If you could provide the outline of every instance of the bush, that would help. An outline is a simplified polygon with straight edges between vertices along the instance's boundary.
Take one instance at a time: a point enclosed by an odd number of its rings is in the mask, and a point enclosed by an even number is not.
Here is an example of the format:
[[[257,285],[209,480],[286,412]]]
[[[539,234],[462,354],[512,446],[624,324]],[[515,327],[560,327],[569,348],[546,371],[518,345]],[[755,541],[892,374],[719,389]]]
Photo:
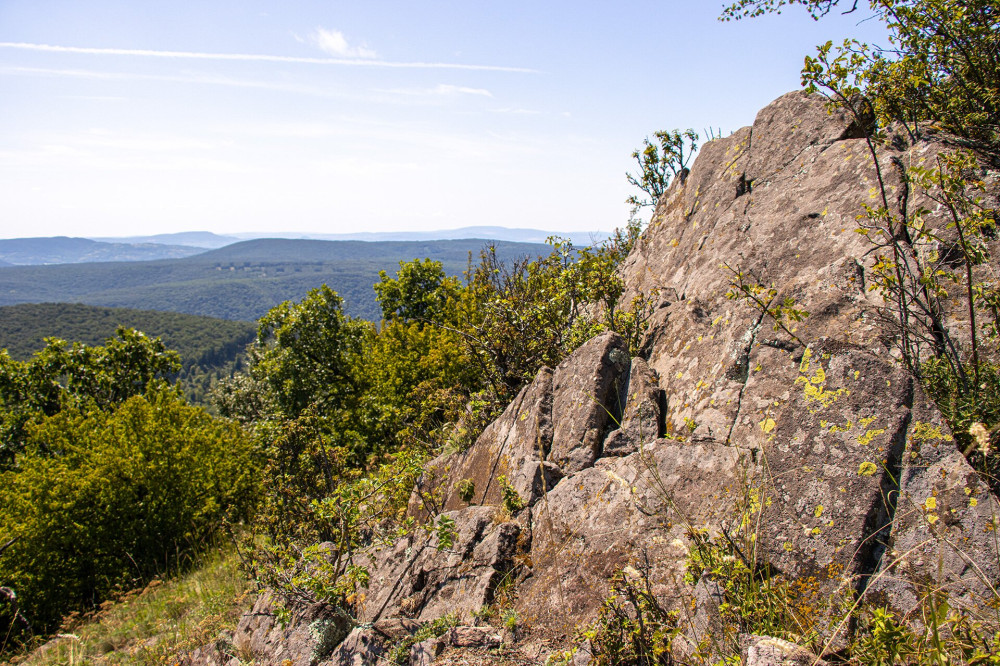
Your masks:
[[[239,427],[214,419],[201,409],[186,405],[177,393],[163,389],[129,399],[113,412],[90,408],[66,409],[31,426],[24,453],[18,456],[14,468],[0,474],[0,535],[18,540],[0,555],[0,582],[16,591],[21,611],[35,632],[51,631],[68,611],[95,606],[118,590],[140,584],[151,577],[183,566],[188,555],[204,546],[225,517],[245,519],[253,505],[254,465],[252,452]],[[0,605],[0,632],[5,633],[13,618],[13,610]]]

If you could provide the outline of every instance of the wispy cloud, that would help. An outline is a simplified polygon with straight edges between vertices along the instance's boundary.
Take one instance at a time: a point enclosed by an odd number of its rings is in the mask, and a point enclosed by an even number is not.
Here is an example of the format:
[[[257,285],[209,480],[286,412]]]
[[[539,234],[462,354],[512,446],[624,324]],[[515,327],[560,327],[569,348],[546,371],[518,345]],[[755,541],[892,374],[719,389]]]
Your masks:
[[[372,59],[376,57],[376,52],[363,43],[357,46],[351,46],[342,32],[318,27],[312,35],[312,41],[323,51],[333,56],[348,58],[359,58]]]
[[[322,97],[353,99],[360,99],[361,95],[337,91],[324,87],[300,85],[260,80],[242,79],[218,76],[191,74],[167,75],[158,75],[102,71],[82,69],[67,69],[24,67],[0,67],[0,75],[48,76],[102,80],[151,81],[257,89]]]
[[[476,88],[446,84],[440,84],[431,88],[406,88],[384,89],[376,89],[376,92],[382,92],[401,95],[416,96],[445,96],[461,94],[483,96],[492,98],[493,96],[489,90],[481,88]]]
[[[504,107],[504,108],[493,109],[495,113],[518,115],[540,115],[540,111],[521,108]]]
[[[17,42],[0,42],[0,48],[59,53],[180,59],[265,62],[370,67],[424,69],[445,69],[483,71],[495,71],[519,73],[538,73],[535,69],[497,65],[485,65],[437,62],[406,62],[379,60],[368,57],[319,58],[260,54],[220,53],[181,51],[81,47]]]

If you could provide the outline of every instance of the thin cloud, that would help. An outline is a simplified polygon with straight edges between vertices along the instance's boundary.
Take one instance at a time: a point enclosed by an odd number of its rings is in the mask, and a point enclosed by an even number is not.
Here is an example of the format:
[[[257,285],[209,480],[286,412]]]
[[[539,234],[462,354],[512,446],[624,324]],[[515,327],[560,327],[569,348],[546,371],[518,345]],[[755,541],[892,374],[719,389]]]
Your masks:
[[[481,88],[476,88],[446,84],[439,84],[432,88],[406,88],[384,89],[376,89],[376,92],[382,92],[400,95],[417,96],[444,96],[460,94],[483,96],[492,98],[493,96],[489,90]]]
[[[148,81],[189,84],[208,85],[266,90],[322,97],[348,99],[362,99],[361,95],[334,91],[324,88],[265,81],[237,79],[215,76],[193,75],[155,75],[75,69],[62,69],[23,67],[0,67],[0,76],[9,75],[49,76],[103,80]]]
[[[504,107],[504,108],[493,109],[495,113],[518,115],[540,115],[540,111],[521,108]]]
[[[324,52],[337,57],[372,59],[376,57],[376,52],[365,45],[351,46],[343,33],[336,30],[328,30],[319,26],[312,36],[313,42]]]
[[[185,51],[164,51],[156,50],[79,47],[17,42],[0,42],[0,48],[48,52],[93,55],[103,55],[179,59],[266,62],[303,64],[420,69],[443,69],[510,72],[517,73],[538,73],[535,69],[507,66],[433,62],[400,62],[353,57],[347,58],[320,58],[255,54],[193,52]]]

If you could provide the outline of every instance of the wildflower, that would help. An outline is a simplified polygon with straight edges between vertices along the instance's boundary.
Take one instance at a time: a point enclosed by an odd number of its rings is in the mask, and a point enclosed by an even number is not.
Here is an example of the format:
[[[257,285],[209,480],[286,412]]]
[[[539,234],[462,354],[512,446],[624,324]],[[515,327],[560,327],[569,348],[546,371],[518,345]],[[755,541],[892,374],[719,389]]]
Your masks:
[[[990,451],[990,441],[989,432],[983,424],[975,421],[969,429],[968,432],[974,439],[978,447],[983,454],[984,455],[989,455]]]

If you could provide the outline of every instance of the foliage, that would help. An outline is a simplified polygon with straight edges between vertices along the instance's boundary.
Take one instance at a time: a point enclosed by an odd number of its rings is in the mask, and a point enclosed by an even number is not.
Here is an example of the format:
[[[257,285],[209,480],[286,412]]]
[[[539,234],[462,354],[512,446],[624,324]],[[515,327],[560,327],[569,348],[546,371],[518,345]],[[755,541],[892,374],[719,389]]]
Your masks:
[[[354,363],[370,330],[365,323],[350,320],[343,314],[341,297],[325,285],[309,292],[298,304],[287,301],[273,308],[258,321],[257,341],[251,351],[250,376],[266,384],[280,413],[293,417],[313,406],[320,410],[333,410],[345,407],[358,392],[360,379],[354,374]]]
[[[458,305],[463,289],[457,280],[447,276],[441,263],[426,259],[401,264],[396,277],[391,278],[383,272],[374,287],[383,312],[382,326],[365,355],[365,375],[369,382],[362,402],[366,407],[365,417],[370,438],[380,438],[391,442],[389,449],[404,445],[421,447],[428,451],[440,445],[451,437],[449,425],[458,420],[471,395],[482,386],[459,332],[455,327]]]
[[[580,249],[559,238],[550,238],[551,253],[534,260],[524,259],[503,265],[492,248],[483,252],[460,302],[457,327],[477,368],[484,378],[496,405],[505,405],[521,387],[530,381],[541,366],[554,367],[575,348],[603,330],[612,330],[623,335],[636,353],[645,331],[655,295],[639,295],[627,303],[620,303],[625,286],[617,271],[639,237],[640,223],[634,220],[604,243]]]
[[[402,264],[395,278],[384,274],[375,289],[387,315],[380,328],[344,316],[340,296],[325,286],[310,292],[300,303],[282,303],[261,320],[257,340],[248,352],[248,371],[225,383],[219,393],[219,411],[248,425],[263,459],[262,506],[255,525],[263,538],[247,537],[244,565],[255,580],[276,590],[289,603],[324,599],[350,618],[355,597],[367,584],[367,570],[357,561],[356,553],[365,547],[395,539],[414,525],[402,518],[414,483],[427,454],[447,441],[449,425],[460,414],[474,380],[456,332],[419,319],[450,313],[458,284],[444,273],[440,263],[425,260]],[[454,524],[442,519],[433,527],[442,548],[454,539]],[[434,293],[451,292],[438,301]]]
[[[457,486],[457,491],[461,500],[466,503],[471,503],[475,496],[475,485],[472,479],[463,479]]]
[[[515,490],[505,475],[501,475],[497,477],[497,481],[500,488],[501,498],[501,506],[508,516],[514,516],[524,508],[525,504],[519,493]]]
[[[92,403],[68,408],[31,423],[24,451],[17,456],[15,468],[0,473],[0,534],[15,536],[18,540],[0,555],[0,579],[17,592],[21,611],[36,633],[52,629],[66,612],[95,605],[118,590],[134,586],[181,565],[186,554],[202,549],[223,519],[240,520],[247,518],[254,504],[255,459],[239,427],[217,421],[200,409],[186,405],[176,392],[159,388],[142,396],[133,396],[114,409],[100,410]],[[8,609],[0,608],[0,624],[5,630],[11,622]]]
[[[1000,18],[1000,4],[995,0],[868,0],[870,11],[889,28],[889,47],[877,48],[848,39],[831,57],[831,43],[822,46],[816,58],[808,58],[803,74],[806,83],[829,76],[842,81],[835,88],[845,91],[852,88],[864,93],[866,109],[881,130],[897,122],[915,139],[931,129],[939,129],[952,136],[959,145],[972,149],[995,162],[1000,156],[1000,58],[998,52],[997,22]],[[741,0],[723,11],[723,18],[754,16],[779,9],[785,4],[802,4],[817,19],[839,4],[839,0]],[[849,11],[856,9],[859,2],[855,0]]]
[[[462,288],[458,280],[447,275],[441,262],[428,259],[399,262],[399,269],[394,279],[383,270],[379,272],[379,282],[375,283],[374,288],[384,321],[444,322],[453,318],[455,305]]]
[[[167,350],[159,339],[150,339],[141,332],[119,327],[114,338],[109,338],[103,347],[90,347],[53,338],[46,340],[47,346],[29,361],[21,362],[12,360],[5,350],[0,350],[0,471],[12,465],[16,454],[23,450],[28,427],[34,421],[57,413],[64,408],[91,405],[98,409],[111,409],[133,396],[142,394],[156,381],[177,371],[180,365],[176,353]]]
[[[450,629],[458,625],[459,619],[456,613],[449,613],[439,618],[425,623],[416,631],[400,640],[390,651],[386,659],[389,664],[408,664],[411,649],[420,642],[442,636]]]
[[[781,9],[786,6],[797,5],[803,5],[814,19],[818,19],[826,15],[842,1],[840,0],[738,0],[734,3],[724,8],[720,19],[726,21],[757,17],[769,13],[781,13]],[[857,10],[858,0],[846,0],[853,4],[843,13],[849,13]]]
[[[592,628],[583,634],[590,641],[595,664],[599,666],[609,666],[617,664],[633,664],[637,666],[667,665],[674,663],[671,652],[673,640],[681,633],[679,626],[679,612],[666,610],[653,592],[647,571],[641,572],[632,567],[628,567],[613,578],[611,592],[599,610],[597,620]]]
[[[625,201],[633,206],[633,216],[640,208],[655,206],[669,185],[672,179],[678,177],[683,181],[686,176],[688,163],[697,150],[698,134],[692,129],[682,130],[676,129],[669,131],[654,131],[654,142],[647,137],[643,141],[643,147],[634,151],[632,156],[636,161],[639,168],[637,174],[626,173],[628,183],[640,189],[644,196],[632,195]]]

